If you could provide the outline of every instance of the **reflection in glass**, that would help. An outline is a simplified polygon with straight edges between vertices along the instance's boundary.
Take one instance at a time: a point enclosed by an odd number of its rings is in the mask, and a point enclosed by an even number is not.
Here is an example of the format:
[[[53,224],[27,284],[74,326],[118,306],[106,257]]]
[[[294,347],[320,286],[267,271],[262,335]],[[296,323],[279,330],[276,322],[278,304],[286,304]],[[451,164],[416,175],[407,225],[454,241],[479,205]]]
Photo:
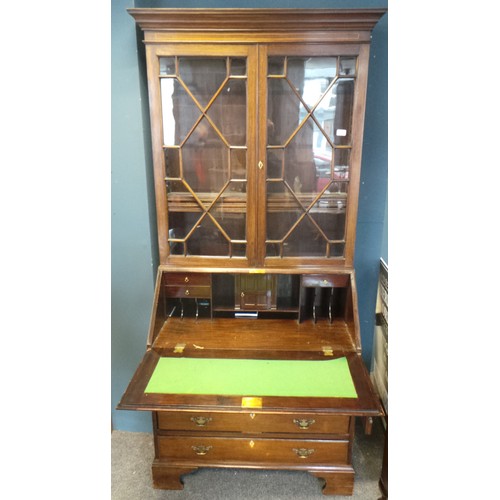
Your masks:
[[[188,255],[206,255],[210,256],[221,255],[229,255],[229,244],[212,220],[206,215],[197,227],[187,241],[187,249]]]
[[[344,240],[345,226],[345,211],[348,190],[354,87],[357,57],[291,57],[268,59],[268,111],[267,190],[268,202],[266,251],[268,256],[316,256],[329,257],[343,253],[343,243],[332,243]]]
[[[284,75],[284,65],[285,57],[279,56],[277,57],[269,57],[268,60],[268,75]]]
[[[210,213],[219,224],[226,234],[232,240],[245,240],[246,230],[246,213],[245,209],[246,201],[246,194],[241,191],[244,183],[238,182],[231,182],[222,195],[211,208]]]
[[[246,75],[246,60],[244,59],[240,59],[235,58],[231,59],[231,63],[230,75],[233,76],[239,76]]]
[[[160,83],[162,104],[163,141],[165,146],[180,145],[201,115],[201,112],[192,99],[178,81],[173,78],[162,78]]]
[[[179,58],[179,75],[190,91],[204,108],[220,87],[225,80],[227,71],[226,64],[226,58]]]
[[[297,257],[300,256],[326,256],[326,241],[307,215],[299,223],[297,227],[286,240],[283,246],[283,256]]]
[[[225,139],[230,145],[239,146],[244,146],[246,143],[246,80],[238,79],[230,79],[210,107],[207,114],[213,121]]]
[[[300,112],[301,104],[299,100],[288,83],[285,79],[268,79],[268,145],[284,145],[300,123]]]
[[[176,72],[175,67],[175,57],[160,57],[159,60],[160,71],[160,75],[175,75]]]
[[[166,148],[164,152],[165,156],[166,178],[180,178],[180,150],[177,148]]]
[[[160,59],[160,87],[162,103],[165,165],[168,212],[169,245],[172,255],[244,256],[246,252],[247,158],[246,135],[246,105],[247,97],[246,58],[210,58],[172,57]]]
[[[231,148],[230,151],[231,179],[246,179],[246,149],[240,148]]]
[[[342,76],[354,76],[356,73],[356,57],[341,57],[340,59],[340,63],[339,74]]]

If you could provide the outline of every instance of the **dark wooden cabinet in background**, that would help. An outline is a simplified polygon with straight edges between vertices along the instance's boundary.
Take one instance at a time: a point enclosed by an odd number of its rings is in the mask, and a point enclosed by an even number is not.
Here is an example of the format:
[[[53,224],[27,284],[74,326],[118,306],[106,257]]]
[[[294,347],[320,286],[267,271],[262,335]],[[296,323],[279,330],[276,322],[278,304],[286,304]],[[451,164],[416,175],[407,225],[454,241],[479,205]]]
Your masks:
[[[182,489],[180,476],[201,467],[236,467],[305,470],[326,480],[324,494],[352,494],[354,472],[351,461],[355,417],[380,415],[382,410],[362,361],[355,275],[353,264],[370,36],[370,32],[385,10],[129,9],[144,34],[148,76],[160,262],[146,353],[118,407],[152,411],[156,455],[153,465],[153,483],[158,488]],[[305,392],[299,394],[296,387],[250,393],[233,388],[221,393],[206,388],[202,359],[237,361],[236,370],[250,360],[266,361],[282,379],[302,362]],[[317,387],[321,381],[310,377],[308,368],[336,360],[345,364],[355,395],[323,395]],[[173,359],[199,362],[199,373],[165,372],[162,380],[193,384],[186,390],[151,389],[163,363]],[[244,388],[250,372],[238,373]]]

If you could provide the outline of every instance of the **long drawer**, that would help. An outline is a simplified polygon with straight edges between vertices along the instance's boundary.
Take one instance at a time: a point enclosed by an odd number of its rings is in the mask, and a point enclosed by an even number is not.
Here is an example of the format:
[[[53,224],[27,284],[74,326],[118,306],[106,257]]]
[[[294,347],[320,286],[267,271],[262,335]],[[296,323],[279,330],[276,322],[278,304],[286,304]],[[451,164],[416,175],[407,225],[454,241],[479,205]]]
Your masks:
[[[159,430],[171,430],[204,431],[256,433],[281,433],[328,434],[349,434],[350,417],[314,413],[299,413],[277,414],[260,412],[250,413],[194,412],[157,412],[157,425]]]
[[[158,436],[158,443],[159,458],[171,461],[183,461],[201,463],[206,462],[213,465],[219,462],[238,464],[276,463],[290,465],[298,464],[305,465],[337,464],[342,465],[348,464],[349,452],[349,440],[306,440],[251,438],[229,438],[206,436]]]

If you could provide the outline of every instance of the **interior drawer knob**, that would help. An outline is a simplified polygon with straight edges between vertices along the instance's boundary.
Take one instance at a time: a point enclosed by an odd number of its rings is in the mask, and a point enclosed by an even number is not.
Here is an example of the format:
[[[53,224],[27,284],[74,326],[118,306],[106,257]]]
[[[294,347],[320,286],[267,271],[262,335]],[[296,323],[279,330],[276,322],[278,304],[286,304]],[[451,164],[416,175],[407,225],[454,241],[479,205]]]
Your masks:
[[[186,276],[184,280],[187,284],[189,281],[189,277]]]
[[[304,459],[307,458],[312,455],[315,451],[315,449],[299,448],[293,448],[293,450],[299,457]]]
[[[187,297],[190,293],[189,290],[185,290],[185,294]]]
[[[301,429],[308,429],[311,425],[315,423],[315,420],[313,419],[307,420],[309,419],[294,419],[293,422],[295,424]]]
[[[192,446],[192,448],[196,454],[202,456],[202,455],[206,455],[212,447],[213,446],[196,445],[198,446]]]
[[[197,417],[191,417],[191,419],[190,420],[198,426],[201,427],[205,426],[210,422],[212,421],[212,418],[208,417],[199,416]]]

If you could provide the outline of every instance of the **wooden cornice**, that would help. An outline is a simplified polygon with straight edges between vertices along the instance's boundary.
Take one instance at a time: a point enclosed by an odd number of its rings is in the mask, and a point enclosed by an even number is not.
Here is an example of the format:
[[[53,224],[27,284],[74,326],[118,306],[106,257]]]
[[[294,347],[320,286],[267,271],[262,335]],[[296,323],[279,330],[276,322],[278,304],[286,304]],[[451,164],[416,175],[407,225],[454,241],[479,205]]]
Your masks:
[[[171,31],[178,32],[182,31],[199,32],[247,32],[306,31],[310,29],[325,31],[371,31],[380,18],[386,13],[387,9],[185,9],[155,8],[132,8],[127,11],[133,16],[140,28],[146,31]]]

